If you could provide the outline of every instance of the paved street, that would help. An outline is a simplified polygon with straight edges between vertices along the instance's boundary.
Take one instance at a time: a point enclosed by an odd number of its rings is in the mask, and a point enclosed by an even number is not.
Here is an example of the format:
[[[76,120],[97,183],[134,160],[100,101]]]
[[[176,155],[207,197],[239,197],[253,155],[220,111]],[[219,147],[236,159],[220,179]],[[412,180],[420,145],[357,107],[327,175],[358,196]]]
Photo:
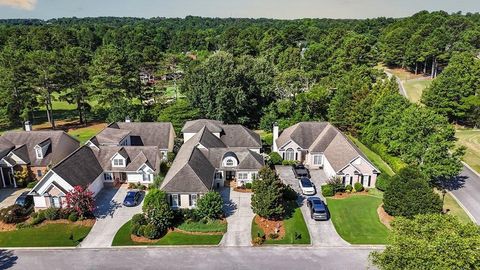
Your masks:
[[[276,166],[276,170],[282,180],[283,181],[291,186],[299,194],[299,204],[301,204],[301,210],[310,233],[311,241],[313,246],[333,246],[340,247],[349,245],[349,243],[345,242],[337,233],[331,220],[325,221],[316,221],[311,219],[309,210],[306,204],[306,196],[302,195],[296,179],[293,173],[291,166]],[[311,178],[312,182],[314,183],[318,193],[316,195],[326,202],[325,198],[321,194],[320,186],[324,183],[327,178],[322,170],[310,170]]]
[[[0,269],[27,269],[46,270],[105,269],[207,269],[212,270],[239,269],[273,269],[277,270],[286,269],[302,269],[306,270],[333,269],[363,270],[368,268],[368,254],[374,249],[365,247],[332,248],[284,247],[261,247],[255,248],[251,247],[207,248],[165,248],[98,249],[54,250],[28,250],[0,251]]]
[[[225,202],[224,210],[227,216],[228,227],[227,232],[224,236],[221,242],[221,246],[251,246],[251,225],[254,214],[251,208],[251,193],[246,193],[236,192],[229,188],[224,188],[220,191]]]
[[[124,184],[121,188],[104,188],[96,199],[97,206],[96,213],[97,221],[88,235],[82,242],[80,245],[81,248],[97,248],[110,247],[116,233],[120,228],[123,225],[135,214],[141,212],[141,206],[143,202],[143,197],[141,204],[135,207],[126,207],[122,205],[124,199],[128,190]]]
[[[464,166],[460,175],[457,179],[458,179],[457,185],[451,188],[451,192],[462,205],[468,210],[475,220],[477,224],[480,224],[480,177],[471,170],[465,166]]]

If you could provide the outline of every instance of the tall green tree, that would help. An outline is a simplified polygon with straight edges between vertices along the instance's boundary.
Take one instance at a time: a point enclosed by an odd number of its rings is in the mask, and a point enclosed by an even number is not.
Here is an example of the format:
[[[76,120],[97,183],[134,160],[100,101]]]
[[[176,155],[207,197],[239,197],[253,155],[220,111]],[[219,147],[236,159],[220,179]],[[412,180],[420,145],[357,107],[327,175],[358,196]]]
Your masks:
[[[261,217],[269,219],[280,219],[284,213],[285,209],[283,203],[283,192],[284,188],[283,184],[273,170],[267,167],[263,167],[259,172],[259,180],[254,180],[253,187],[254,193],[252,196],[251,204],[253,212]]]

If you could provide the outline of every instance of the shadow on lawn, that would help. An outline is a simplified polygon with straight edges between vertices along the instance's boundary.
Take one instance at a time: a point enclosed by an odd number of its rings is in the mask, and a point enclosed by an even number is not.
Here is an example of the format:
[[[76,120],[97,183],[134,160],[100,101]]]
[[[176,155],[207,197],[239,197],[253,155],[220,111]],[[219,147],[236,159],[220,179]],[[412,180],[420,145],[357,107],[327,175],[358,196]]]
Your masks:
[[[13,267],[16,263],[16,260],[19,258],[10,250],[0,250],[0,269],[5,269]]]

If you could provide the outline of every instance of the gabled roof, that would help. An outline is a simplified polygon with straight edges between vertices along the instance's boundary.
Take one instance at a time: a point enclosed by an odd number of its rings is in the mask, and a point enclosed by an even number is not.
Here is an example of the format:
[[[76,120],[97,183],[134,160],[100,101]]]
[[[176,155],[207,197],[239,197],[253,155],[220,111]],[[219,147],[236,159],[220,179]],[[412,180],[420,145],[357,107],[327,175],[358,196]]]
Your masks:
[[[62,131],[51,130],[49,131],[12,131],[6,132],[1,136],[0,149],[2,148],[7,149],[9,145],[13,145],[18,148],[26,146],[28,157],[31,166],[36,166],[43,167],[60,162],[63,159],[74,151],[79,147],[79,142],[75,139]],[[39,144],[43,145],[50,140],[50,144],[43,158],[37,160],[34,147]],[[18,155],[25,155],[25,150],[20,150]]]
[[[99,175],[103,173],[103,170],[100,164],[97,160],[93,151],[87,146],[82,146],[51,169],[51,170],[57,174],[68,183],[72,186],[80,185],[85,187],[91,184]]]
[[[280,148],[289,141],[292,140],[302,148],[307,150],[313,143],[317,138],[324,128],[325,128],[330,124],[327,122],[301,122],[289,127],[284,130],[276,141],[278,147]]]
[[[157,147],[153,146],[99,146],[98,150],[95,148],[92,150],[96,158],[100,164],[104,171],[137,171],[144,163],[148,163],[151,168],[156,171],[160,167],[161,159],[159,152]],[[119,153],[127,159],[127,163],[125,167],[112,167],[112,157]]]
[[[173,125],[169,122],[117,122],[109,125],[107,128],[116,129],[119,133],[121,129],[124,133],[128,131],[131,138],[131,145],[136,146],[156,146],[160,149],[168,149],[171,135],[175,136],[173,129]]]
[[[14,154],[23,161],[27,164],[31,163],[30,162],[29,156],[28,153],[27,145],[23,145],[18,147],[13,150],[12,151],[13,155]]]
[[[131,133],[129,130],[124,130],[116,128],[106,127],[99,133],[94,137],[97,142],[101,145],[105,145],[109,144],[112,145],[116,145],[118,144],[126,137]]]
[[[199,142],[203,147],[208,148],[223,148],[227,146],[222,142],[222,140],[213,134],[204,126],[199,132],[200,135]]]
[[[183,133],[198,133],[205,125],[209,131],[213,133],[219,133],[223,131],[222,127],[223,123],[222,121],[206,119],[196,119],[198,120],[187,121],[183,127],[181,131]]]
[[[261,148],[262,146],[261,140],[259,134],[256,133],[247,128],[242,125],[222,125],[223,131],[220,138],[223,143],[229,147],[238,147],[257,148]]]

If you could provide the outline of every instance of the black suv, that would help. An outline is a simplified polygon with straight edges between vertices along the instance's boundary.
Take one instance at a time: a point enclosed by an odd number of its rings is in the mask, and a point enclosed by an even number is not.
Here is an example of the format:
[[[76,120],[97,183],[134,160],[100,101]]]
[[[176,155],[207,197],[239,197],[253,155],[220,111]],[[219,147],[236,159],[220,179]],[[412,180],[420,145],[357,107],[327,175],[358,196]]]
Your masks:
[[[33,196],[27,194],[30,192],[26,191],[28,192],[24,192],[16,199],[15,204],[16,205],[22,206],[27,212],[29,212],[34,209],[33,208],[34,204],[33,200]]]
[[[308,170],[305,166],[300,164],[301,165],[294,165],[293,164],[292,169],[296,178],[301,178],[305,177],[306,178],[310,178],[310,175]]]

